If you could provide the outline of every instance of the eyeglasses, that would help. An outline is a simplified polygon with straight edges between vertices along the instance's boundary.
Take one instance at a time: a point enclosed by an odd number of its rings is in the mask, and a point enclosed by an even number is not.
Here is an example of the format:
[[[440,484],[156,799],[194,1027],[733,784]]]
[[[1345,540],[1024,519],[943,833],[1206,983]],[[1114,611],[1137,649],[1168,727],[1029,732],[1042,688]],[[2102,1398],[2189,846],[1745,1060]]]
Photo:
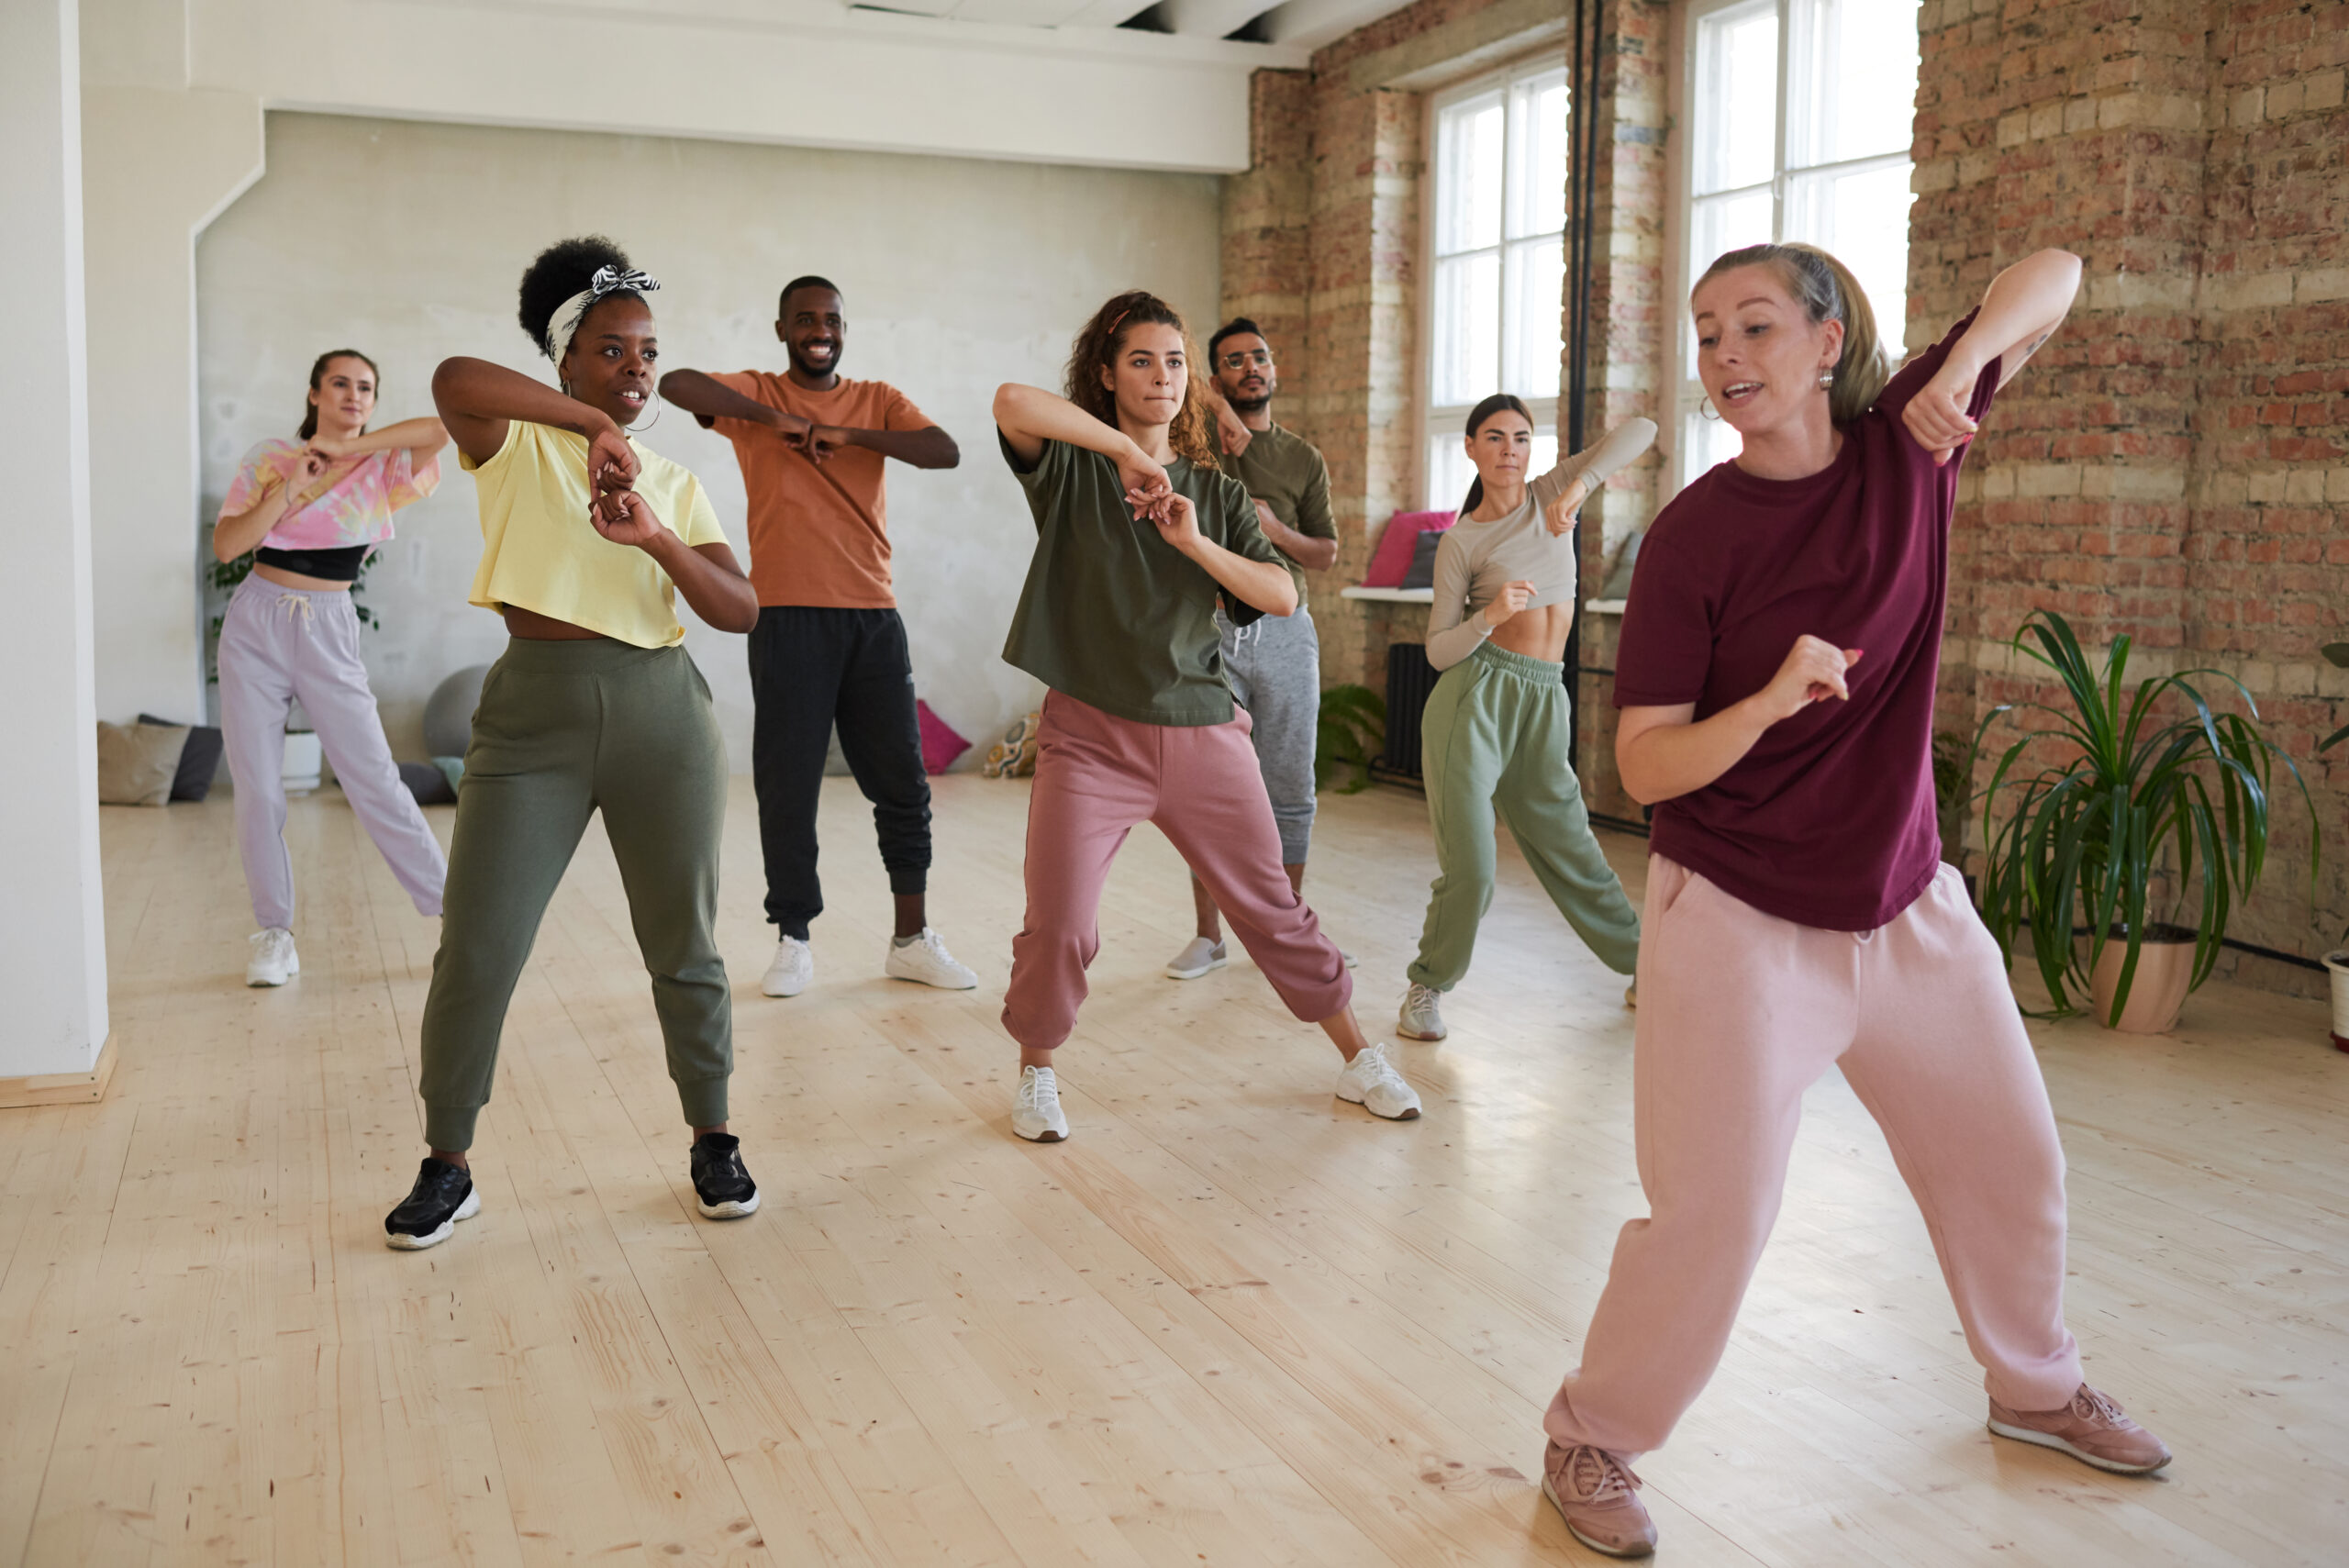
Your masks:
[[[1260,369],[1270,369],[1274,359],[1267,349],[1250,351],[1234,351],[1222,355],[1218,362],[1222,369],[1236,371],[1251,366]]]

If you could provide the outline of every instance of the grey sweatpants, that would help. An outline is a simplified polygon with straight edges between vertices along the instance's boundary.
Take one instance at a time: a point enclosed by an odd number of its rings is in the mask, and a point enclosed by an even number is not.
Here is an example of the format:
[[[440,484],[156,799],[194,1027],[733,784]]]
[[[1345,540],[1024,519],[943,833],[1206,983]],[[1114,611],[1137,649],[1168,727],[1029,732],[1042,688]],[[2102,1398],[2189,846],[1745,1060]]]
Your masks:
[[[291,928],[295,911],[291,860],[284,841],[284,740],[290,706],[297,698],[310,719],[349,804],[420,914],[440,915],[447,862],[393,760],[360,653],[358,617],[348,592],[294,590],[253,575],[238,585],[226,612],[217,652],[225,750],[232,778],[239,849],[256,920],[263,928]]]
[[[1235,628],[1219,610],[1216,617],[1224,666],[1237,702],[1250,713],[1254,748],[1278,831],[1284,865],[1301,865],[1307,859],[1316,811],[1314,768],[1320,690],[1318,636],[1308,611],[1302,606],[1289,617],[1264,617],[1245,628]]]

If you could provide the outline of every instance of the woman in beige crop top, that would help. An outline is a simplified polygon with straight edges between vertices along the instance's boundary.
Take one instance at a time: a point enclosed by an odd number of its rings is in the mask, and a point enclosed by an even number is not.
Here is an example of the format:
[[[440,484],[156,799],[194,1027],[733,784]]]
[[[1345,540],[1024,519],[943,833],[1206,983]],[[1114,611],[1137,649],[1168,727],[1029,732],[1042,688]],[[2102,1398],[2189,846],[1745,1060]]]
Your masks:
[[[1619,973],[1631,973],[1638,951],[1639,919],[1594,837],[1566,752],[1573,715],[1562,660],[1575,605],[1575,515],[1586,496],[1653,443],[1656,427],[1646,419],[1631,419],[1528,484],[1534,428],[1524,404],[1505,393],[1486,399],[1472,412],[1465,440],[1478,474],[1458,521],[1439,544],[1426,653],[1441,676],[1422,715],[1422,770],[1440,866],[1397,1026],[1406,1039],[1440,1040],[1446,1034],[1439,999],[1465,974],[1496,876],[1495,820],[1506,821],[1550,898],[1603,963]]]
[[[1653,422],[1637,417],[1616,427],[1595,444],[1528,483],[1524,474],[1531,450],[1533,426],[1519,401],[1503,394],[1466,438],[1479,473],[1458,521],[1439,544],[1426,648],[1431,665],[1449,670],[1488,637],[1499,648],[1549,662],[1560,660],[1574,620],[1576,581],[1575,519],[1582,502],[1616,472],[1644,452],[1657,434]]]

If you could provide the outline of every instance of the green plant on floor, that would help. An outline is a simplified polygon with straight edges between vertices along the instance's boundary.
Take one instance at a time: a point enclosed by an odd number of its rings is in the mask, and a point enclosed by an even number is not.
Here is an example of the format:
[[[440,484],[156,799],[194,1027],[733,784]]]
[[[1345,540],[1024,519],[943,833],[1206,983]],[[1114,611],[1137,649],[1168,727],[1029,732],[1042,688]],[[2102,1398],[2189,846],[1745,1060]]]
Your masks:
[[[224,596],[231,594],[251,573],[257,551],[249,551],[226,562],[213,558],[206,563],[206,575],[210,587]],[[381,631],[382,622],[362,599],[366,578],[380,552],[372,552],[362,559],[357,576],[349,591],[356,617],[362,627]],[[208,646],[216,651],[225,619],[225,610],[212,615],[208,624]],[[217,683],[217,666],[208,673],[209,683]]]
[[[2093,666],[2064,617],[2044,609],[2027,616],[2009,646],[2053,673],[2069,701],[2004,705],[1985,717],[1975,745],[2003,715],[2038,715],[2054,722],[2006,746],[1984,795],[1980,906],[1984,920],[2010,959],[2018,931],[2025,931],[2057,1017],[2071,1014],[2109,940],[2123,940],[2126,948],[2108,1024],[2117,1023],[2135,977],[2140,950],[2159,920],[2192,921],[2195,950],[2190,986],[2202,984],[2215,964],[2236,898],[2247,896],[2264,871],[2269,840],[2273,771],[2279,762],[2311,807],[2310,885],[2313,893],[2319,851],[2311,802],[2295,762],[2263,734],[2255,702],[2239,682],[2217,670],[2196,669],[2125,684],[2132,639],[2119,636],[2099,669]],[[2216,713],[2194,681],[2203,676],[2233,687],[2246,712]],[[2172,890],[2165,908],[2155,909],[2157,883]],[[2074,939],[2083,926],[2087,939],[2084,955]]]
[[[2349,642],[2338,642],[2325,645],[2320,650],[2321,656],[2335,668],[2349,668]],[[2349,736],[2349,726],[2345,726],[2332,733],[2318,744],[2317,751],[2322,752]]]
[[[1971,797],[1971,773],[1976,749],[1963,733],[1950,730],[1935,730],[1931,742],[1932,775],[1944,860],[1954,860],[1960,851],[1965,810]]]
[[[1387,707],[1381,695],[1362,684],[1341,684],[1321,692],[1315,762],[1316,791],[1330,789],[1340,777],[1347,781],[1336,785],[1339,793],[1353,794],[1368,786],[1372,762],[1384,747]]]

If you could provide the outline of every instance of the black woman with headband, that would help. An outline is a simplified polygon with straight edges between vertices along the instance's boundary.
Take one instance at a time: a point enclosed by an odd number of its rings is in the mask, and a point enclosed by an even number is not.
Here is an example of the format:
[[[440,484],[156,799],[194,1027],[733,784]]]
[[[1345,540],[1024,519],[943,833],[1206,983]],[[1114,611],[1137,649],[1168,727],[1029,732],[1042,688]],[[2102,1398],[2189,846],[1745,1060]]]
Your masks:
[[[619,869],[685,1121],[695,1132],[689,1163],[702,1214],[716,1219],[750,1215],[760,1200],[727,1125],[732,1048],[729,982],[712,934],[728,765],[707,685],[683,646],[676,595],[716,629],[746,633],[756,620],[757,601],[695,475],[632,441],[629,429],[653,399],[657,339],[646,295],[659,287],[607,239],[561,241],[535,260],[520,282],[520,324],[554,366],[560,390],[477,358],[444,361],[432,383],[439,411],[477,486],[484,544],[470,602],[502,615],[511,641],[485,680],[460,792],[440,949],[421,1025],[421,1086],[429,1151],[410,1195],[384,1221],[389,1245],[406,1251],[435,1246],[480,1208],[466,1154],[490,1092],[506,1010],[548,903],[598,808]]]

